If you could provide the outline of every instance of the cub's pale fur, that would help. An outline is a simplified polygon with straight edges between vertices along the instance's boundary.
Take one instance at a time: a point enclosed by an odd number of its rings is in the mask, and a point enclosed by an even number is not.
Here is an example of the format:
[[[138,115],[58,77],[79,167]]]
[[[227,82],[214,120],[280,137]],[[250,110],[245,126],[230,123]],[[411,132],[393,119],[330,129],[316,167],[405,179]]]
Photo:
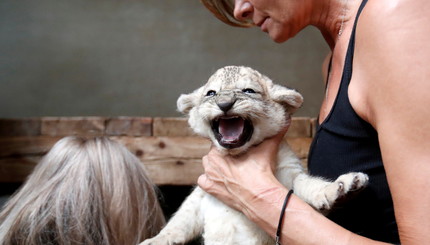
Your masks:
[[[301,95],[294,90],[275,84],[267,77],[248,67],[228,66],[218,70],[215,74],[210,77],[207,84],[191,93],[179,97],[177,104],[178,110],[189,116],[189,125],[198,134],[211,139],[218,149],[225,154],[237,155],[246,151],[249,147],[261,143],[264,139],[275,135],[290,122],[290,115],[301,106],[303,99]],[[149,245],[184,244],[202,233],[205,244],[214,245],[238,244],[249,245],[275,244],[273,238],[261,230],[241,213],[228,207],[201,189],[197,187],[184,202],[177,212],[170,220],[164,229],[155,237],[140,244]],[[285,142],[279,148],[276,176],[279,181],[289,189],[293,188],[295,194],[318,210],[328,210],[338,198],[351,191],[364,187],[367,183],[368,177],[361,173],[349,173],[341,176],[333,182],[310,176],[305,172],[299,160]]]

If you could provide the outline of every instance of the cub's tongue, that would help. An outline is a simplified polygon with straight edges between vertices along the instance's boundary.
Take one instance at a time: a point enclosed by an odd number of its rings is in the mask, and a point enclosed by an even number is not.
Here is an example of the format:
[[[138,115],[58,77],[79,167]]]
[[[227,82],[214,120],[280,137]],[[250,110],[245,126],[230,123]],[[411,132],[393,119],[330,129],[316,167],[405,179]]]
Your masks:
[[[239,140],[240,137],[243,132],[244,128],[244,120],[241,118],[233,118],[229,119],[220,119],[219,122],[219,132],[222,136],[222,140],[225,142],[233,142]]]

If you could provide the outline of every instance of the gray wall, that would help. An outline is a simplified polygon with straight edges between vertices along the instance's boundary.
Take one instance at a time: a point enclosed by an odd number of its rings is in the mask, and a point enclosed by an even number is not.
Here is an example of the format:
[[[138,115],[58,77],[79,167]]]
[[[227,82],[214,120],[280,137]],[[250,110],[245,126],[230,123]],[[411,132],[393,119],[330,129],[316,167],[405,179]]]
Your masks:
[[[287,43],[277,44],[270,40],[267,35],[256,28],[248,29],[233,28],[218,21],[196,0],[0,0],[0,117],[71,116],[178,116],[175,106],[179,94],[189,92],[203,84],[215,70],[225,65],[245,65],[253,67],[272,78],[276,82],[298,89],[305,97],[304,107],[296,114],[300,116],[315,116],[318,112],[318,106],[322,98],[321,63],[328,49],[316,28],[309,28]]]

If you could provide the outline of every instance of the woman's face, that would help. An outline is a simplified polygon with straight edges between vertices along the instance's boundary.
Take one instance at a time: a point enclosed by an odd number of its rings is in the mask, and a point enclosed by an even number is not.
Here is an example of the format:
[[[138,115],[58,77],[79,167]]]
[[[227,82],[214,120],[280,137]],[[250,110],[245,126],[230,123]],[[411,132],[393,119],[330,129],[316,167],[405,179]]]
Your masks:
[[[256,26],[260,27],[263,32],[267,32],[271,38],[276,42],[283,42],[294,36],[299,31],[298,26],[300,23],[300,17],[297,10],[299,1],[279,0],[235,0],[235,4],[234,15],[237,20],[251,20]]]

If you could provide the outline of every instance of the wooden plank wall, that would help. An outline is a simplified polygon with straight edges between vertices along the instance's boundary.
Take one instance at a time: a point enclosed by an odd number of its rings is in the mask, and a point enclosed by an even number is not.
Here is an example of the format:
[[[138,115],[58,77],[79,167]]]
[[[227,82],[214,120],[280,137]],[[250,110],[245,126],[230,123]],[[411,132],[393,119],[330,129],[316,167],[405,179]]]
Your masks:
[[[19,183],[23,181],[40,159],[60,138],[70,135],[97,136],[107,136],[122,143],[144,163],[153,181],[159,185],[194,185],[198,177],[202,173],[201,160],[202,156],[206,154],[210,146],[210,141],[193,134],[184,118],[119,117],[115,118],[97,117],[43,117],[41,118],[0,119],[0,183]],[[310,118],[296,117],[293,121],[286,138],[292,148],[302,160],[305,165],[308,151],[314,133],[315,119]]]

